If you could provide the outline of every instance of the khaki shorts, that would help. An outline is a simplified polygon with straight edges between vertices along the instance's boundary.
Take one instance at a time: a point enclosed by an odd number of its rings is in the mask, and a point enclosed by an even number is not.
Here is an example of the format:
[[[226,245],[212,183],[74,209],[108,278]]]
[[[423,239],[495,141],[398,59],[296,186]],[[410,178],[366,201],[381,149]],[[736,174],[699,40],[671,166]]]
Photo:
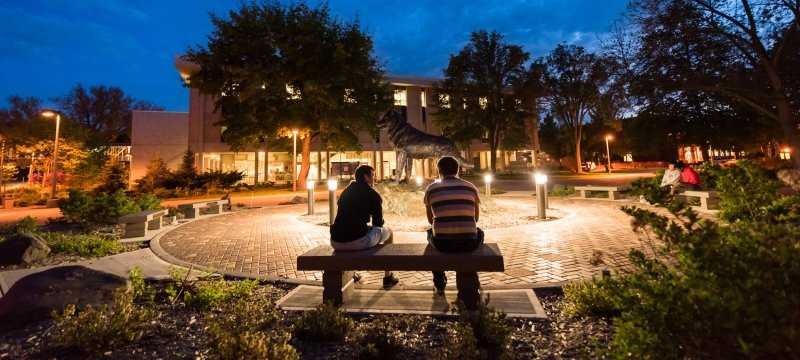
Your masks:
[[[368,230],[365,236],[356,240],[348,242],[343,242],[331,241],[331,245],[335,250],[342,251],[356,251],[370,248],[380,243],[384,243],[391,235],[391,230],[385,227],[381,227],[371,226]]]

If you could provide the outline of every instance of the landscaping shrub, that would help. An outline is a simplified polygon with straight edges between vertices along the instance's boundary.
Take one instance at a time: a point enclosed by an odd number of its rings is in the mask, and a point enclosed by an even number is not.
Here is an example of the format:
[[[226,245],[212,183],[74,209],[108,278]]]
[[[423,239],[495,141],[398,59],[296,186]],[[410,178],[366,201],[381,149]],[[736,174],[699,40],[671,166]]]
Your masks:
[[[574,187],[572,186],[568,186],[561,190],[551,190],[550,192],[550,196],[555,197],[565,197],[574,195],[576,192]]]
[[[188,271],[171,266],[168,271],[173,280],[165,290],[171,302],[182,300],[186,305],[195,307],[201,310],[207,310],[230,300],[250,296],[255,288],[258,284],[258,280],[252,279],[235,282],[227,282],[223,277],[216,280],[209,280],[203,279],[211,277],[211,274],[207,274],[201,275],[199,279],[190,279]]]
[[[454,311],[460,316],[456,328],[456,333],[446,349],[444,358],[485,359],[510,359],[514,357],[509,348],[511,339],[510,335],[511,331],[505,322],[506,314],[495,310],[490,304],[490,299],[488,298],[478,304],[478,310],[468,311],[460,301],[456,302]]]
[[[38,188],[34,187],[23,187],[13,191],[8,191],[14,194],[14,198],[15,207],[24,207],[43,204],[46,200],[42,195]]]
[[[34,233],[38,232],[38,226],[36,220],[30,216],[26,216],[18,221],[17,220],[16,227],[16,233]]]
[[[210,193],[228,190],[244,178],[244,172],[236,171],[227,171],[215,170],[213,171],[209,171],[198,175],[197,180],[200,186]]]
[[[128,278],[131,285],[131,289],[135,300],[141,299],[145,299],[150,302],[154,301],[155,297],[155,290],[152,286],[147,283],[142,274],[141,270],[138,266],[128,271]]]
[[[206,318],[208,325],[208,331],[211,338],[212,350],[220,359],[295,359],[299,357],[295,349],[288,342],[290,335],[277,327],[279,320],[277,310],[272,302],[267,300],[244,297],[226,304],[222,312],[209,314]]]
[[[139,307],[133,303],[134,296],[132,292],[126,291],[123,287],[115,290],[113,304],[94,307],[90,305],[83,311],[76,314],[76,308],[74,304],[70,304],[61,312],[55,311],[51,314],[56,322],[50,337],[50,345],[53,349],[77,351],[83,353],[102,353],[122,345],[139,341],[148,329],[152,327],[161,314],[154,310]]]
[[[43,239],[48,243],[54,253],[60,253],[79,256],[96,258],[115,254],[121,252],[121,247],[117,238],[90,234],[74,234],[51,232],[41,234]]]
[[[567,283],[563,288],[564,296],[565,300],[563,310],[568,316],[579,315],[585,315],[605,317],[610,316],[617,316],[621,313],[619,307],[616,303],[613,295],[614,291],[608,289],[614,289],[614,283],[602,280],[594,281],[580,281]]]
[[[417,329],[411,329],[409,324],[404,317],[392,317],[382,316],[365,325],[357,328],[351,341],[351,345],[355,351],[357,357],[361,359],[401,359],[403,354],[403,349],[407,335],[411,331],[417,331]]]
[[[342,311],[328,302],[317,306],[315,310],[308,311],[304,312],[294,326],[294,334],[297,338],[312,341],[343,341],[355,325],[354,321],[350,318]]]
[[[71,221],[76,222],[84,222],[100,224],[115,224],[119,217],[140,211],[160,208],[160,202],[158,198],[147,194],[136,197],[131,197],[126,194],[124,190],[119,190],[111,194],[103,193],[93,196],[81,189],[73,188],[69,190],[69,197],[62,200],[59,204],[62,214]]]
[[[99,175],[98,178],[99,185],[94,190],[94,194],[109,193],[114,193],[118,191],[127,189],[128,185],[128,172],[126,167],[120,162],[113,158],[109,158],[105,163],[102,170]]]
[[[621,312],[615,323],[615,334],[611,344],[610,357],[668,358],[799,358],[800,354],[800,295],[795,286],[800,282],[800,248],[796,245],[800,234],[800,223],[795,215],[787,212],[797,208],[800,200],[795,197],[776,199],[775,186],[765,172],[744,162],[735,167],[722,171],[718,182],[721,194],[727,199],[721,204],[722,212],[734,223],[722,224],[699,219],[696,213],[680,204],[668,201],[663,204],[674,217],[668,217],[633,207],[623,207],[624,211],[633,217],[636,228],[653,234],[664,245],[657,254],[646,255],[639,249],[631,250],[629,256],[632,266],[630,270],[608,279],[597,280],[578,291],[565,290],[566,301],[578,303],[569,306],[576,314],[591,315],[596,305],[587,303],[600,299]],[[653,199],[664,195],[646,194]]]

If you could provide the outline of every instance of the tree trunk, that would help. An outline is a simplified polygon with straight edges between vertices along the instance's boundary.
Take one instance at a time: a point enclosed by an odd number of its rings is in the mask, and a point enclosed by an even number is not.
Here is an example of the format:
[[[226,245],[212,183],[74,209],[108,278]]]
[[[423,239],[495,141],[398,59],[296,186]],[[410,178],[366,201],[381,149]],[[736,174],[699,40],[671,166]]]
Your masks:
[[[311,135],[306,135],[302,140],[302,148],[301,152],[302,154],[301,167],[298,180],[297,189],[306,189],[306,182],[310,168],[310,161]]]

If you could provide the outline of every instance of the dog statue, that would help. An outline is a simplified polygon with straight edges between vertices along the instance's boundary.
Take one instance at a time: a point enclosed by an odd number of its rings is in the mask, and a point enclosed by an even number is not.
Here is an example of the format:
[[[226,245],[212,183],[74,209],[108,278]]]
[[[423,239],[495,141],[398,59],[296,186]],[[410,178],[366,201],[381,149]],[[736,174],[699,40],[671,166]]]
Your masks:
[[[399,113],[392,109],[384,114],[377,123],[379,129],[387,129],[390,143],[394,146],[397,153],[397,170],[395,176],[395,183],[400,181],[401,173],[405,172],[404,181],[408,179],[411,171],[412,159],[440,158],[446,156],[453,157],[462,167],[471,169],[475,166],[463,158],[453,141],[443,136],[432,135],[421,131],[408,124],[407,120]]]

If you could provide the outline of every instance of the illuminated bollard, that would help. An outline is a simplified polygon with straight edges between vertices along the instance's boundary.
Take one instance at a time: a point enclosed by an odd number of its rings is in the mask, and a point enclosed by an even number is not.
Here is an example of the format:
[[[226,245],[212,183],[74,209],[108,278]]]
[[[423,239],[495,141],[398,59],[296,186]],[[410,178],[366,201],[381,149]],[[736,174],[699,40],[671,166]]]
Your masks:
[[[422,183],[422,178],[421,176],[417,176],[416,179],[416,185],[419,187],[421,187]]]
[[[535,177],[537,200],[538,218],[541,220],[546,220],[547,198],[546,189],[547,175],[543,174],[536,174]]]
[[[312,215],[315,213],[314,208],[314,190],[315,182],[313,181],[307,181],[306,186],[307,186],[308,194],[308,215]]]
[[[329,198],[329,211],[330,215],[329,220],[329,224],[332,225],[334,221],[336,214],[336,192],[338,181],[334,179],[328,180]]]
[[[484,174],[485,186],[485,195],[488,197],[492,196],[491,195],[491,187],[492,175],[490,174],[486,174],[485,176]]]

